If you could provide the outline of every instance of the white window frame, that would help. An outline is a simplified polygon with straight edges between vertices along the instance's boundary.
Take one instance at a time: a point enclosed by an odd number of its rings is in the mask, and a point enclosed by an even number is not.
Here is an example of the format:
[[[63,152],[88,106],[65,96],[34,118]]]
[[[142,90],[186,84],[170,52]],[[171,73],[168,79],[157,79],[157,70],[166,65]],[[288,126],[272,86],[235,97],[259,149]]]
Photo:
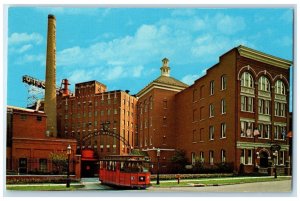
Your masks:
[[[215,105],[211,104],[209,106],[209,117],[214,117],[214,106]]]
[[[264,76],[261,76],[259,80],[259,90],[262,91],[270,92],[270,83],[268,78]]]
[[[240,162],[240,164],[244,164],[245,166],[245,149],[241,149]]]
[[[222,75],[221,78],[221,90],[225,90],[227,87],[227,80],[226,75]]]
[[[214,151],[210,150],[209,153],[209,163],[210,165],[214,165]]]
[[[275,93],[277,94],[286,95],[286,89],[285,85],[282,80],[277,80],[275,84]]]
[[[226,162],[226,152],[223,148],[221,151],[221,162],[224,163]]]
[[[226,138],[226,123],[222,122],[224,123],[221,123],[221,138]]]
[[[253,78],[252,76],[249,72],[245,72],[242,74],[241,81],[241,86],[243,87],[254,88],[253,82]]]
[[[209,138],[210,140],[214,140],[214,126],[209,126]]]
[[[210,95],[213,95],[214,93],[214,80],[210,81]]]
[[[221,113],[224,114],[226,113],[226,101],[227,100],[223,99],[221,101]]]
[[[245,165],[252,165],[253,163],[253,150],[251,149],[246,149],[247,151],[247,164]],[[250,156],[249,158],[249,154],[250,152]]]
[[[191,161],[192,165],[195,165],[196,160],[195,153],[196,152],[191,152]]]

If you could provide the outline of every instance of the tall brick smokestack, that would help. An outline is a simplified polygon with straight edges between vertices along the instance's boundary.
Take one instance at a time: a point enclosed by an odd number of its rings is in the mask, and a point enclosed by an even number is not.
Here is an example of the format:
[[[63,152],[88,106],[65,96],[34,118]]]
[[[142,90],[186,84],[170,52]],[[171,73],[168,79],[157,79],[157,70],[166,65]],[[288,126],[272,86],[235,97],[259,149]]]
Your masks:
[[[57,137],[57,128],[56,107],[56,20],[54,15],[49,14],[48,17],[48,25],[47,40],[46,65],[45,98],[45,104],[44,109],[47,116],[47,135],[50,135],[49,134],[54,137]]]

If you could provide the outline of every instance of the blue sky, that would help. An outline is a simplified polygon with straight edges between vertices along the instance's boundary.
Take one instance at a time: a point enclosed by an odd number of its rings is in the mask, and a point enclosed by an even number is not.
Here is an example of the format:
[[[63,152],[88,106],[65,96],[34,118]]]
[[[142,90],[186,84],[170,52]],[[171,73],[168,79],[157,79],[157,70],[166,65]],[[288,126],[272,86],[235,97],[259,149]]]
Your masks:
[[[8,27],[7,104],[24,107],[27,105],[27,90],[22,80],[22,75],[29,75],[41,80],[45,80],[45,74],[47,23],[47,17],[49,13],[56,15],[57,31],[57,85],[59,86],[63,78],[68,78],[71,84],[72,91],[75,83],[92,80],[96,80],[107,85],[109,90],[119,89],[124,90],[130,90],[131,94],[135,94],[150,82],[160,75],[161,60],[165,57],[169,58],[172,76],[188,84],[192,84],[194,80],[203,75],[206,69],[217,63],[220,55],[239,45],[244,45],[275,56],[293,61],[293,9],[285,8],[237,8],[233,9],[211,8],[127,8],[87,8],[55,7],[51,8],[45,7],[9,7],[8,12]]]

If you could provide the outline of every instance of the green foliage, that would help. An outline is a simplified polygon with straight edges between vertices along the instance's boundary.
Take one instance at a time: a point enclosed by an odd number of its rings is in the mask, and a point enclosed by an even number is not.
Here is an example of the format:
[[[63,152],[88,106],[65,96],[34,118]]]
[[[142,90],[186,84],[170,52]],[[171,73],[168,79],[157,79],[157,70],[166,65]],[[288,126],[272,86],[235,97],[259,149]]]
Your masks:
[[[170,171],[174,173],[184,173],[186,172],[185,165],[189,164],[188,163],[188,160],[185,155],[186,155],[184,150],[176,150],[174,155],[171,159],[172,165],[172,169]]]
[[[62,174],[65,170],[66,172],[67,166],[68,160],[67,162],[68,157],[67,157],[66,153],[57,153],[59,152],[53,153],[54,152],[50,153],[49,158],[51,159],[54,166],[54,172],[58,173],[56,174]]]

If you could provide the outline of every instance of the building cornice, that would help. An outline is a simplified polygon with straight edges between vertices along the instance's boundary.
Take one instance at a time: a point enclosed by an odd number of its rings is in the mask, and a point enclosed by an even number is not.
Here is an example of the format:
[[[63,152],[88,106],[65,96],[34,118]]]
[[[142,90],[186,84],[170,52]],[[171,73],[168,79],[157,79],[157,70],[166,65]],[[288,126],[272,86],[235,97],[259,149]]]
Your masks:
[[[137,93],[137,97],[140,98],[146,94],[153,89],[161,89],[171,91],[179,92],[183,90],[184,89],[186,88],[182,87],[171,85],[160,83],[159,83],[154,82],[150,84],[139,92]]]
[[[237,47],[239,54],[244,57],[258,61],[265,63],[285,69],[289,69],[293,63],[291,61],[283,59],[267,54],[250,48],[244,46],[241,46]]]

